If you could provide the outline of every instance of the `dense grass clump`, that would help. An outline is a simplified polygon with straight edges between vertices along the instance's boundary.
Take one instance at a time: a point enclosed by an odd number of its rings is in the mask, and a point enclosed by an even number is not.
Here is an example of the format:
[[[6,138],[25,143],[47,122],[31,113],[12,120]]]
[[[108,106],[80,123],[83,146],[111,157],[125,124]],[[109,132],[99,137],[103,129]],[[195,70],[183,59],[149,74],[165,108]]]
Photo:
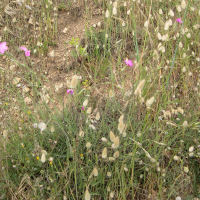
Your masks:
[[[3,63],[0,67],[1,77],[1,128],[2,132],[0,158],[0,199],[158,199],[200,199],[200,158],[199,86],[200,82],[199,75],[200,50],[199,52],[200,4],[196,0],[156,1],[80,1],[76,2],[68,1],[43,1],[33,2],[19,1],[10,3],[6,0],[1,4],[0,17],[1,32],[0,41],[0,57]],[[67,18],[72,11],[73,17],[69,23],[85,24],[85,32],[82,38],[71,37],[67,36],[70,27],[63,27],[63,15]],[[64,51],[63,66],[57,68],[57,57]],[[67,39],[62,50],[58,49],[62,33]],[[57,72],[54,68],[59,69],[58,78],[52,78]],[[69,65],[70,61],[76,65]],[[88,20],[94,19],[95,23]],[[50,70],[55,70],[49,75]]]

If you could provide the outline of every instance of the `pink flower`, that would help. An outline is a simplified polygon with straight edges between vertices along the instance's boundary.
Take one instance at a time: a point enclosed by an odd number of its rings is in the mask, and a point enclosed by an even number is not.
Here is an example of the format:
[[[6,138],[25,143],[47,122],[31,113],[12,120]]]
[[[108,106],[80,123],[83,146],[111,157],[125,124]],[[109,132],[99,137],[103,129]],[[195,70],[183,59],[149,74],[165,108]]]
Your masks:
[[[29,50],[25,47],[21,46],[20,49],[23,49],[21,50],[25,51],[25,56],[28,56],[29,58],[30,54],[30,50]]]
[[[29,57],[30,57],[30,50],[26,51],[25,50],[25,55]]]
[[[67,89],[67,94],[70,94],[68,93],[73,94],[73,90],[71,89]]]
[[[85,110],[84,106],[83,108],[82,106],[82,110]]]
[[[3,54],[4,54],[4,53],[8,48],[6,45],[8,44],[6,42],[2,42],[1,44],[0,42],[0,53]]]
[[[176,19],[177,22],[182,23],[181,18],[177,18],[179,19]]]
[[[27,51],[29,50],[25,47],[22,46],[19,48],[26,52]]]
[[[125,60],[125,62],[127,65],[132,67],[133,65],[132,61],[130,60]]]

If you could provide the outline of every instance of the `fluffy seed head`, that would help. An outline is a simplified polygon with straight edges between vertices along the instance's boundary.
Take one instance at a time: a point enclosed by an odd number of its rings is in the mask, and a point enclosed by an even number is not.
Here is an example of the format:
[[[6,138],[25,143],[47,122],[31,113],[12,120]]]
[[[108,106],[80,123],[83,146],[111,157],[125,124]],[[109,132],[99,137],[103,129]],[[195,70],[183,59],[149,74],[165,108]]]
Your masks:
[[[79,135],[80,137],[84,137],[84,132],[81,130],[79,133]]]
[[[114,158],[118,158],[119,156],[119,151],[116,151],[113,156]]]
[[[109,16],[109,12],[107,8],[105,15],[106,18],[110,17]]]
[[[115,138],[114,143],[114,147],[117,148],[119,147],[120,141],[118,136],[116,137]]]
[[[87,148],[90,148],[91,147],[91,143],[89,142],[87,142],[86,145]]]
[[[145,21],[144,26],[145,27],[147,28],[148,26],[148,21]]]
[[[124,116],[125,115],[121,115],[119,119],[118,120],[119,122],[123,122]]]
[[[172,17],[174,16],[174,12],[170,9],[170,10],[168,14],[169,15]]]
[[[185,128],[188,126],[188,122],[186,121],[184,121],[182,125],[184,129]]]
[[[111,175],[111,172],[107,172],[107,176],[110,177],[111,177],[112,173]]]
[[[189,168],[188,167],[184,167],[184,172],[187,173],[189,172]]]
[[[91,114],[92,110],[92,108],[90,106],[87,110],[87,114]]]
[[[186,67],[183,67],[182,70],[183,73],[186,72]]]
[[[179,157],[178,156],[174,156],[173,160],[174,159],[176,161],[180,160],[179,159]]]
[[[86,107],[88,104],[88,99],[87,99],[83,102],[83,106]]]
[[[128,171],[128,168],[126,167],[124,167],[124,171]]]
[[[181,12],[181,7],[179,6],[177,6],[177,11],[180,12]]]
[[[138,85],[135,91],[135,94],[139,92],[140,90],[140,94],[145,84],[145,79],[143,79]]]
[[[53,162],[54,158],[52,157],[50,157],[49,160],[51,162]]]
[[[71,89],[76,88],[78,81],[78,77],[79,76],[76,75],[72,76],[72,79],[70,84],[70,88],[73,88]]]
[[[42,154],[41,158],[41,162],[44,163],[46,160],[45,154]]]
[[[157,162],[156,161],[156,159],[152,158],[150,158],[150,161],[153,163]]]
[[[163,13],[162,9],[159,9],[159,14],[162,15]]]
[[[111,89],[109,92],[109,97],[112,98],[116,95],[115,94]]]
[[[165,119],[167,119],[171,118],[171,114],[170,111],[165,111],[164,116]]]
[[[50,130],[52,133],[56,131],[55,130],[54,126],[52,126],[51,125]]]
[[[165,50],[165,47],[161,45],[163,44],[161,43],[159,43],[158,46],[158,51],[162,51],[164,54]]]
[[[111,130],[110,132],[110,139],[113,143],[115,139],[115,136],[113,132]]]
[[[90,200],[91,199],[90,194],[88,190],[88,188],[86,188],[85,195],[85,200]]]
[[[168,30],[169,28],[169,24],[168,20],[165,24],[164,30]]]
[[[113,6],[117,8],[117,2],[116,0],[113,4]]]
[[[194,150],[194,146],[192,146],[189,148],[189,152],[193,152]]]
[[[108,141],[107,138],[104,137],[100,139],[104,142],[107,142]]]
[[[102,158],[107,158],[107,148],[105,147],[102,152]]]
[[[193,157],[194,156],[194,152],[190,152],[192,153],[189,153],[189,157]]]
[[[142,133],[140,132],[138,132],[137,135],[137,137],[141,137]]]
[[[46,162],[46,158],[47,152],[45,150],[41,150],[42,155],[41,158],[41,162],[44,163]]]
[[[117,13],[117,8],[115,7],[113,7],[113,15],[116,15]]]
[[[109,161],[112,161],[110,162],[115,161],[115,158],[113,157],[109,157]]]
[[[94,167],[93,172],[92,172],[94,176],[98,176],[98,171],[96,167]]]
[[[184,110],[180,107],[179,108],[178,106],[177,111],[182,114],[184,113]]]
[[[170,18],[168,21],[169,26],[172,26],[172,20]]]
[[[38,127],[41,131],[41,132],[45,130],[47,127],[45,123],[44,122],[40,122],[38,125]]]
[[[114,197],[114,192],[110,192],[110,195],[109,195],[112,200]]]
[[[153,55],[153,60],[158,60],[159,58],[159,56],[157,50],[154,50]],[[162,39],[162,38],[161,37],[161,39]]]
[[[157,171],[160,172],[161,171],[160,167],[157,167]]]
[[[95,119],[98,121],[100,118],[100,114],[101,113],[97,112]]]
[[[187,33],[186,37],[189,38],[191,38],[191,34],[189,33]]]
[[[186,4],[185,0],[182,0],[181,4],[181,8],[184,9],[186,8]]]
[[[118,129],[121,135],[125,130],[126,128],[126,123],[125,125],[122,121],[120,123],[119,121],[118,128]]]
[[[124,131],[122,135],[124,136],[122,137],[126,137],[127,133]]]
[[[147,108],[150,108],[153,103],[155,99],[156,98],[152,97],[150,99],[146,101],[146,104]]]
[[[162,41],[168,41],[169,36],[167,35],[169,34],[166,34],[162,36]]]
[[[162,37],[160,33],[158,32],[157,34],[158,40],[162,40]]]

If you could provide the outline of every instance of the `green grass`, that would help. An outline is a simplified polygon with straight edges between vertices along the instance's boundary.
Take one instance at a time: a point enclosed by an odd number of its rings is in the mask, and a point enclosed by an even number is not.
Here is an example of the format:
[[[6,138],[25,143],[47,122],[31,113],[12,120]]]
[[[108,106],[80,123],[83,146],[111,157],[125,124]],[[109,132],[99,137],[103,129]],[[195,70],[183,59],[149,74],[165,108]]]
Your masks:
[[[89,193],[92,199],[158,199],[175,199],[179,196],[188,200],[200,198],[200,186],[199,171],[200,167],[199,112],[199,58],[199,22],[200,3],[194,0],[188,1],[187,7],[180,12],[175,8],[182,3],[177,0],[169,2],[161,1],[139,1],[123,2],[118,2],[117,16],[112,14],[113,4],[95,1],[94,4],[103,8],[104,12],[100,27],[87,27],[84,37],[86,45],[81,46],[79,39],[69,38],[70,44],[74,47],[72,54],[74,60],[81,65],[68,73],[82,76],[82,80],[73,86],[74,93],[67,96],[67,104],[59,111],[58,104],[63,105],[63,96],[58,97],[53,90],[45,90],[46,83],[50,84],[44,74],[45,58],[49,51],[49,46],[55,46],[58,42],[57,11],[69,9],[73,1],[60,1],[56,2],[40,1],[34,8],[34,18],[31,30],[26,23],[32,12],[23,5],[22,9],[15,14],[19,29],[14,29],[13,18],[3,11],[8,2],[1,3],[1,15],[5,25],[13,33],[3,32],[1,42],[6,41],[9,49],[5,54],[0,56],[6,65],[0,67],[2,95],[6,93],[1,100],[0,111],[3,117],[1,128],[3,135],[0,140],[0,195],[1,199],[91,199],[84,196]],[[21,78],[20,84],[27,86],[32,92],[24,93],[12,80],[17,77]],[[31,51],[31,57],[23,57],[17,46],[26,45]],[[34,58],[42,59],[44,63],[39,72],[37,71]],[[145,80],[144,87],[140,88],[140,95],[135,93],[137,87],[141,80]],[[35,124],[43,121],[47,126],[42,132]],[[159,32],[162,36],[168,34],[168,41],[162,41],[157,38]],[[133,68],[125,65],[125,58],[133,61]],[[164,30],[165,24],[171,18],[172,24],[168,30]],[[47,93],[50,97],[48,103],[42,100]],[[29,97],[33,102],[29,104],[24,102],[25,97]],[[13,63],[19,73],[9,70]],[[107,147],[107,155],[103,159],[102,150]],[[86,9],[89,16],[90,6],[85,2],[86,7],[80,9]],[[174,17],[167,15],[171,8],[174,12]],[[151,97],[155,98],[151,105],[146,105]],[[184,21],[182,25],[175,20],[180,17]],[[34,32],[38,26],[37,38],[32,37]],[[109,97],[110,89],[115,93],[114,97]],[[105,18],[105,13],[108,8],[109,18]],[[88,105],[83,106],[83,102],[88,98]],[[115,138],[112,142],[111,131],[115,134]],[[120,131],[120,127],[126,125],[125,130]],[[149,22],[148,27],[144,27],[145,21]],[[159,9],[163,9],[163,14],[159,14]],[[42,42],[42,46],[37,46],[38,42]],[[159,42],[163,46],[159,51]],[[184,45],[181,49],[179,41]],[[88,113],[89,106],[93,110]],[[50,23],[53,17],[55,23]],[[43,155],[46,150],[45,160]],[[117,136],[120,141],[118,145]]]

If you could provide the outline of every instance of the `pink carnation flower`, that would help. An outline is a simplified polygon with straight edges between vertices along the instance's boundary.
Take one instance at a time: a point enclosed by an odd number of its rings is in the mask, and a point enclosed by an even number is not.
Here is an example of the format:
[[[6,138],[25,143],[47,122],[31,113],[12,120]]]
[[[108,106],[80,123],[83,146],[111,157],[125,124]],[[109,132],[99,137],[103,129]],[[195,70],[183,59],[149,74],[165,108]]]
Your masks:
[[[25,55],[29,57],[30,57],[30,50],[26,50],[28,51],[25,51]]]
[[[67,94],[70,94],[68,93],[73,94],[73,90],[71,89],[67,89]]]
[[[25,51],[25,56],[29,57],[30,55],[30,50],[29,50],[25,47],[21,46],[20,49],[23,49],[21,50]]]
[[[133,65],[132,61],[130,60],[125,60],[125,62],[127,65],[132,67]]]
[[[23,51],[27,51],[29,50],[25,47],[21,46],[20,49],[22,49]]]
[[[3,54],[4,54],[5,51],[8,50],[7,43],[6,42],[2,42],[1,44],[0,42],[0,53]]]
[[[179,23],[183,23],[182,22],[181,18],[179,18],[175,20]]]

